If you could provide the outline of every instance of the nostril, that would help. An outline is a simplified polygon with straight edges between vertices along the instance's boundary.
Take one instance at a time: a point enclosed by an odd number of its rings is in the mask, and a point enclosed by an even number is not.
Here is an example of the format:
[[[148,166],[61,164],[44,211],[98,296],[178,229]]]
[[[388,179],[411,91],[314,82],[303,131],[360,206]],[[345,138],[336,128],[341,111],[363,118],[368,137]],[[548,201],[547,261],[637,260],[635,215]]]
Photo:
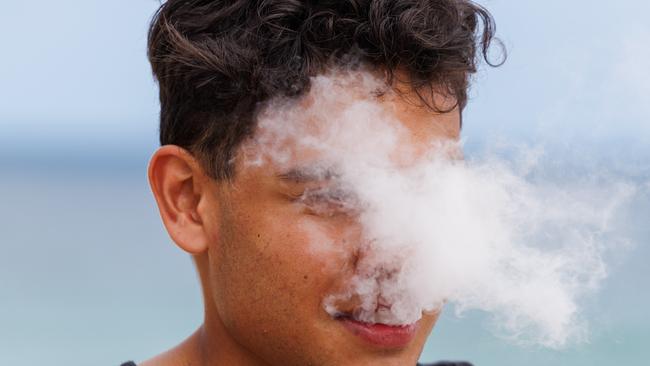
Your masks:
[[[359,263],[361,256],[361,250],[357,248],[357,249],[354,250],[351,256],[351,261],[352,267],[356,270],[359,264]]]
[[[386,310],[390,311],[392,306],[389,302],[384,299],[380,296],[377,302],[377,304],[375,310],[377,313],[381,311],[382,310]]]

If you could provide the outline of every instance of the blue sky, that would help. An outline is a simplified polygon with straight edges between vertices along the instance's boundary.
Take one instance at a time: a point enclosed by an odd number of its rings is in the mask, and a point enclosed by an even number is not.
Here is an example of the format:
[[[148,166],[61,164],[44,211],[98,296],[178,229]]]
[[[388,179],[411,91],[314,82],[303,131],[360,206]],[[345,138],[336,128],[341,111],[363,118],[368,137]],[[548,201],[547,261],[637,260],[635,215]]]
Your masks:
[[[126,141],[136,145],[155,141],[157,108],[156,90],[145,55],[147,22],[159,4],[155,1],[84,1],[70,0],[63,3],[46,1],[26,2],[8,2],[0,15],[0,40],[5,51],[0,61],[0,119],[4,137],[9,137],[9,142],[17,145],[34,142],[46,144],[54,148],[62,143],[81,148],[87,147],[89,142],[111,148],[118,148]]]
[[[650,143],[650,73],[648,69],[650,30],[645,14],[650,10],[650,3],[640,0],[626,0],[613,2],[573,1],[516,1],[494,0],[481,2],[493,12],[497,21],[498,33],[508,47],[510,58],[500,69],[481,68],[472,90],[473,99],[467,109],[465,135],[469,143],[483,142],[495,136],[517,141],[543,141],[553,147],[580,143],[600,152],[600,145],[624,146],[628,150],[644,150]],[[69,0],[63,3],[46,1],[8,2],[0,15],[0,41],[4,50],[0,62],[0,141],[4,149],[65,150],[121,149],[127,147],[150,149],[155,146],[157,109],[156,90],[145,56],[147,22],[158,5],[154,0],[79,1]]]

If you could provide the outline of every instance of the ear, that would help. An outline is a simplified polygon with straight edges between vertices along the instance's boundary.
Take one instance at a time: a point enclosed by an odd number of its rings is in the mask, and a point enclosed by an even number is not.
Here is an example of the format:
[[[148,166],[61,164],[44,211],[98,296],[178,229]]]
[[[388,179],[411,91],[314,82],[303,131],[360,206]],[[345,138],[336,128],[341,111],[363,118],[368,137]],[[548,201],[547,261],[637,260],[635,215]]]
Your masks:
[[[148,174],[149,182],[158,206],[162,220],[171,238],[181,249],[192,254],[198,254],[203,252],[207,249],[209,240],[202,216],[201,203],[207,201],[209,179],[194,157],[188,152],[182,148],[174,145],[167,145],[158,149],[153,155],[149,165]]]

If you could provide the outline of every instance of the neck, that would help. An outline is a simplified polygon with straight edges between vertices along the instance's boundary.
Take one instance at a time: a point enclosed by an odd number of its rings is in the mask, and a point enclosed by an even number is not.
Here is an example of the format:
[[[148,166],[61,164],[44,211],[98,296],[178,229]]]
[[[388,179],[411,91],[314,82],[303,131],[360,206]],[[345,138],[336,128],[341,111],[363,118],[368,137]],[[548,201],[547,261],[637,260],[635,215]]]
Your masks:
[[[182,365],[205,366],[268,366],[265,362],[257,358],[246,349],[237,343],[226,333],[224,328],[220,321],[213,321],[210,317],[206,317],[204,324],[196,330],[193,334],[180,344],[174,348],[164,353],[142,363],[138,366],[173,366]]]
[[[268,366],[268,364],[257,357],[234,338],[220,317],[215,302],[209,291],[209,277],[206,272],[207,258],[203,256],[194,256],[201,281],[204,298],[204,322],[190,337],[174,348],[154,358],[139,364],[139,366],[176,366],[181,365],[204,366]]]
[[[196,356],[194,359],[196,363],[188,363],[188,364],[200,366],[266,366],[267,364],[239,342],[231,331],[221,317],[216,304],[214,296],[212,296],[209,272],[209,263],[208,255],[206,253],[194,257],[200,277],[204,303],[204,323],[199,330],[194,334],[197,338],[195,350]]]
[[[206,308],[204,324],[202,326],[200,334],[199,349],[201,362],[196,364],[202,366],[220,366],[224,365],[241,366],[264,366],[269,365],[257,357],[245,347],[238,342],[230,333],[219,317],[214,304],[208,304],[206,300]]]

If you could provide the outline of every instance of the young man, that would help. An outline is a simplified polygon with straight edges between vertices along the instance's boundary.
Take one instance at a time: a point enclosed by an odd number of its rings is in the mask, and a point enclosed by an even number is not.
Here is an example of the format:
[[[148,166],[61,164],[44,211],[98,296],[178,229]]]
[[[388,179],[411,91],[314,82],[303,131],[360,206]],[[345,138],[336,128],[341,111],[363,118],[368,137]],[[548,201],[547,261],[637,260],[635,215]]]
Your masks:
[[[361,321],[353,301],[341,312],[329,313],[323,303],[336,288],[340,288],[363,254],[346,240],[355,220],[354,215],[323,213],[304,200],[295,200],[314,184],[322,184],[327,178],[295,169],[315,157],[289,139],[284,142],[292,152],[283,164],[250,164],[251,149],[265,149],[250,142],[260,138],[259,121],[265,113],[287,104],[270,102],[278,99],[292,101],[307,115],[312,108],[321,108],[319,124],[335,123],[336,107],[323,106],[322,87],[314,88],[314,77],[336,73],[334,85],[347,85],[337,92],[342,106],[368,99],[392,116],[389,121],[405,132],[401,146],[416,149],[435,140],[458,140],[469,77],[476,69],[477,52],[484,56],[493,36],[493,20],[487,11],[467,0],[362,0],[330,1],[170,0],[162,5],[152,23],[149,38],[149,58],[160,87],[161,114],[160,135],[162,147],[153,155],[149,170],[150,182],[165,226],[175,243],[194,257],[201,282],[205,305],[204,324],[184,342],[173,349],[139,365],[144,366],[190,365],[203,366],[230,365],[415,365],[439,313],[425,312],[416,322],[401,324]],[[310,235],[299,223],[307,221],[323,229],[331,240],[348,243],[334,252],[313,252]],[[387,89],[377,88],[371,95],[344,91],[361,87],[355,69],[380,79]],[[379,301],[377,307],[391,308],[392,304]],[[286,130],[298,125],[287,124]]]

